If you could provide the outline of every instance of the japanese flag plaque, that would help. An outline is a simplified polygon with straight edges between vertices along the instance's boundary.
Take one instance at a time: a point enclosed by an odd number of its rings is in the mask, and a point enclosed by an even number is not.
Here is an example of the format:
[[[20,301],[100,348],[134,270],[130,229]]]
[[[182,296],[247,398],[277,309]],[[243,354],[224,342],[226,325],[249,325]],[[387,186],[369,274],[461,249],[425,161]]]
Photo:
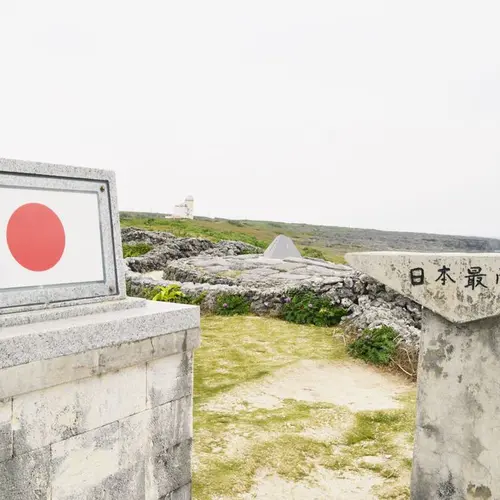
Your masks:
[[[121,257],[121,244],[114,172],[107,171],[0,159],[0,313],[46,307],[79,301],[124,297],[123,274],[116,261]]]

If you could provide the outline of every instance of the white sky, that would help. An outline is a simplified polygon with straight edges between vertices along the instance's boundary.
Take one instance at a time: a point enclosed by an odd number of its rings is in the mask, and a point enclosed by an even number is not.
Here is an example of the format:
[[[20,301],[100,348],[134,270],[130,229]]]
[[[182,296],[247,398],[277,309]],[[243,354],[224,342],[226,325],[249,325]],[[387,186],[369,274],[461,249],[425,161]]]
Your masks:
[[[195,197],[195,213],[202,215],[402,230],[500,236],[500,2],[496,0],[393,0],[302,0],[152,1],[100,0],[0,0],[0,156],[112,169],[117,172],[121,209],[168,212],[189,193]]]

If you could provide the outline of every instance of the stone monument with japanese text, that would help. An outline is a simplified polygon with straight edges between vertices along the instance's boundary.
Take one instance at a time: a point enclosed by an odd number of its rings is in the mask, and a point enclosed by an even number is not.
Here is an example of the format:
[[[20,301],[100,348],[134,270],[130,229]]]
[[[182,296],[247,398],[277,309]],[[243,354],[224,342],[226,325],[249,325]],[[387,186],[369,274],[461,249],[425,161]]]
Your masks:
[[[347,260],[352,266],[423,306],[423,316],[418,375],[417,415],[411,493],[412,500],[433,500],[500,499],[500,461],[497,447],[500,440],[500,277],[500,254],[434,254],[387,252],[367,252],[347,255]]]
[[[0,159],[0,496],[1,500],[146,499],[189,500],[191,495],[192,401],[193,352],[200,342],[198,307],[146,301],[126,297],[116,186],[114,172]]]

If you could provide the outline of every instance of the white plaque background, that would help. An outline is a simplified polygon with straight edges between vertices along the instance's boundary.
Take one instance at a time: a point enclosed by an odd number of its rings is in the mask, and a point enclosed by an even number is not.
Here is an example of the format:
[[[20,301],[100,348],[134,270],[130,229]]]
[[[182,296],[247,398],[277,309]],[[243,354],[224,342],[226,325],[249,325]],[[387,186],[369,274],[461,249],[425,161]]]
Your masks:
[[[100,230],[98,198],[97,194],[82,192],[0,187],[0,289],[103,281],[104,277],[102,244]],[[14,210],[27,203],[41,203],[46,205],[58,215],[64,227],[66,236],[66,244],[64,253],[60,261],[51,269],[41,272],[31,271],[22,267],[13,257],[7,245],[6,232],[8,222]]]

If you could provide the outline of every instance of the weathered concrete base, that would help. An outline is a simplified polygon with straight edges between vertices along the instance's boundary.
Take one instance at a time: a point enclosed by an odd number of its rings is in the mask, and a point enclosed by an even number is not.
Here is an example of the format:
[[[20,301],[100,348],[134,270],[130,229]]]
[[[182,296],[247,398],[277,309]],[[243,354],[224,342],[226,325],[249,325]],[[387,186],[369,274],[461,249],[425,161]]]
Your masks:
[[[500,455],[498,449],[500,441],[500,322],[497,317],[460,325],[453,324],[428,310],[424,310],[418,378],[418,404],[416,436],[412,481],[412,500],[441,500],[488,499],[495,500],[500,498]]]
[[[5,500],[143,500],[189,500],[191,496],[192,402],[193,352],[200,340],[198,308],[179,305],[147,302],[139,307],[103,313],[96,305],[96,314],[63,318],[37,323],[2,328],[0,332],[0,499]]]

